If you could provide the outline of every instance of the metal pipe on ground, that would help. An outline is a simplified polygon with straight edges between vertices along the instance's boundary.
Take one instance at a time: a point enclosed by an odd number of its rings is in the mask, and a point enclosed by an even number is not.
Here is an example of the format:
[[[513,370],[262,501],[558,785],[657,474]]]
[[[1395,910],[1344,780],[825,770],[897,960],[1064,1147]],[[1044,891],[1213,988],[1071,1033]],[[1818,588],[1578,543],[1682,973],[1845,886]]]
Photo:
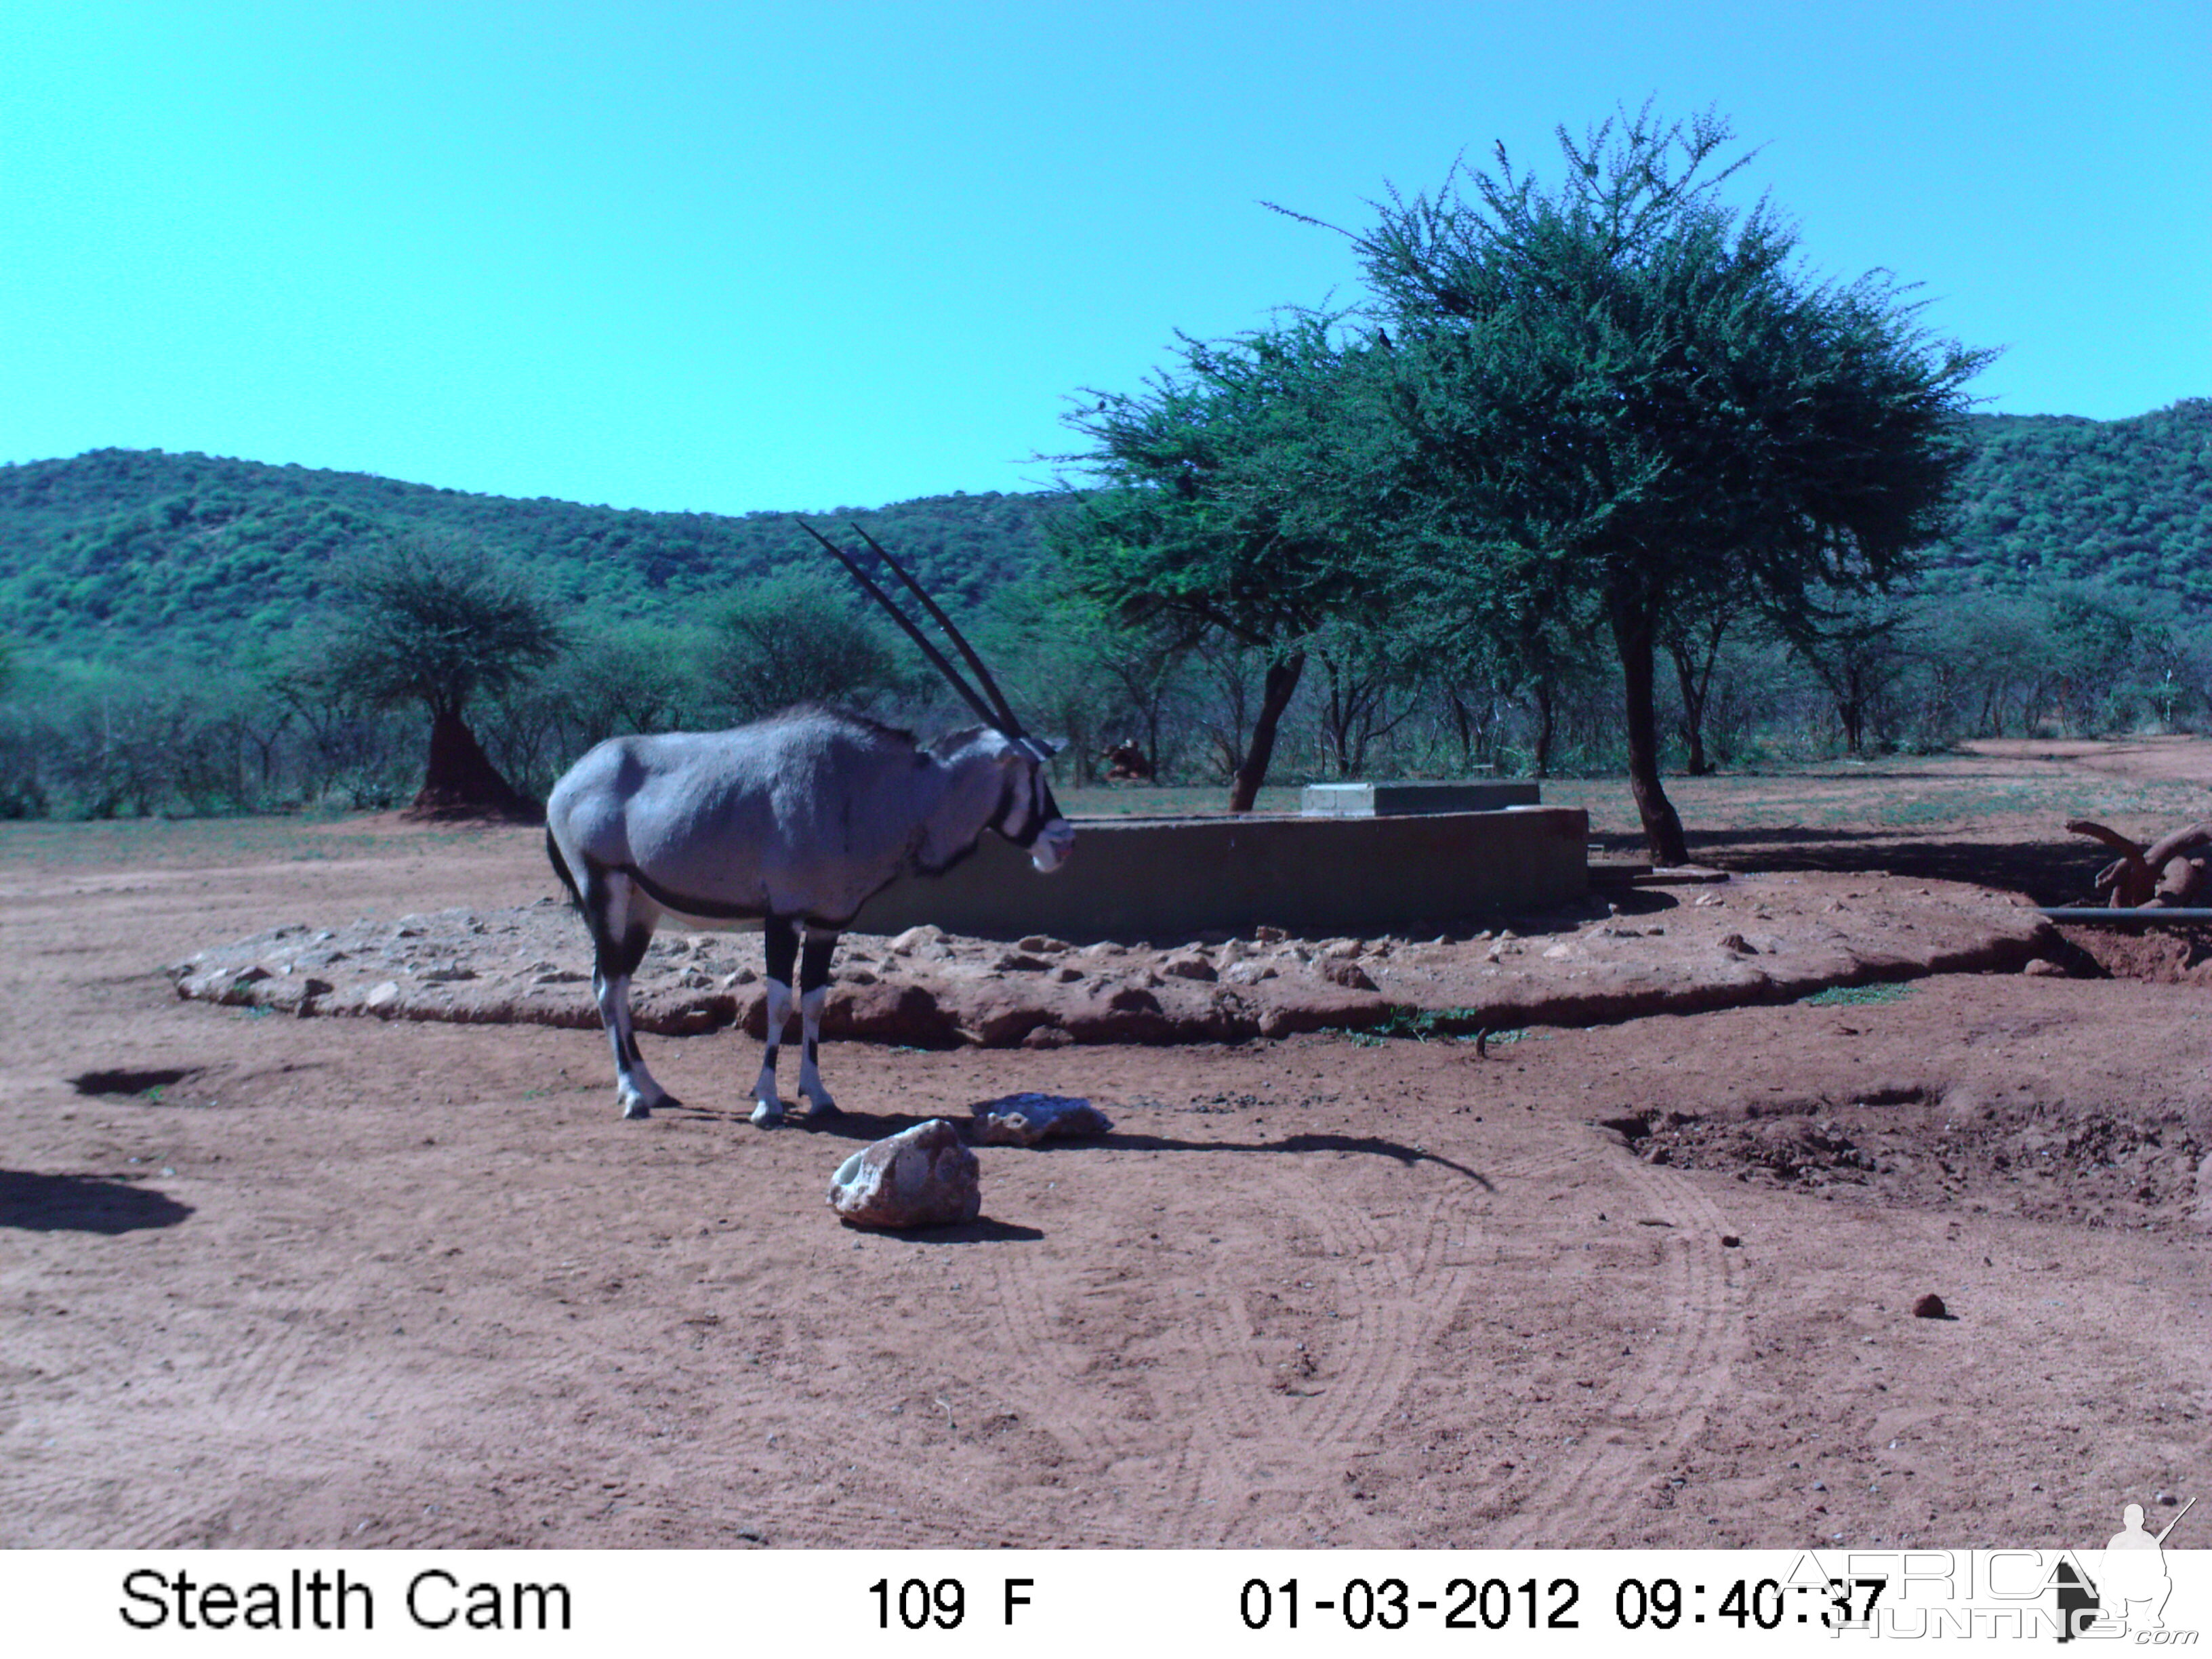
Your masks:
[[[2112,927],[2146,927],[2174,923],[2212,923],[2212,908],[2118,908],[2070,906],[2067,907],[2039,907],[2039,914],[2056,923]]]

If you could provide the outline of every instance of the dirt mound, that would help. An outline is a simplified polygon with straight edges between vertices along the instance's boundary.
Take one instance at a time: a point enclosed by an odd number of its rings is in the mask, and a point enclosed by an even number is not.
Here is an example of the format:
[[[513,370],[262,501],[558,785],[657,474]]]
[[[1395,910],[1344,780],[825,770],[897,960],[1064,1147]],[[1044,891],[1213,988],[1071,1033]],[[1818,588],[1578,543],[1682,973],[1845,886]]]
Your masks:
[[[2020,900],[1963,884],[1807,873],[1628,889],[1572,909],[1431,939],[1293,939],[1273,929],[1168,944],[1025,939],[1012,945],[918,927],[894,938],[851,933],[843,939],[823,1035],[926,1047],[1224,1042],[1334,1029],[1435,1034],[1577,1024],[1796,999],[1827,987],[1961,971],[2008,970],[2061,949],[2056,933]],[[599,1024],[584,928],[562,903],[550,898],[505,910],[454,909],[319,928],[296,922],[197,954],[167,970],[180,996],[298,1014],[583,1027]],[[650,1032],[685,1036],[734,1026],[764,1036],[766,997],[750,939],[669,930],[654,941],[634,981],[639,1026]]]
[[[1601,1126],[1618,1132],[1646,1163],[1728,1173],[1778,1188],[1923,1208],[1969,1210],[2103,1228],[2160,1229],[2192,1219],[2199,1200],[2198,1173],[2207,1150],[2192,1125],[2179,1113],[2134,1115],[2040,1100],[2022,1103],[1978,1100],[1962,1091],[1936,1100],[1901,1090],[1844,1106],[1783,1107],[1736,1115],[1705,1117],[1676,1111],[1613,1120]]]
[[[2140,929],[2074,926],[2061,928],[2066,939],[2100,972],[2111,977],[2165,983],[2212,984],[2212,926],[2174,924]]]

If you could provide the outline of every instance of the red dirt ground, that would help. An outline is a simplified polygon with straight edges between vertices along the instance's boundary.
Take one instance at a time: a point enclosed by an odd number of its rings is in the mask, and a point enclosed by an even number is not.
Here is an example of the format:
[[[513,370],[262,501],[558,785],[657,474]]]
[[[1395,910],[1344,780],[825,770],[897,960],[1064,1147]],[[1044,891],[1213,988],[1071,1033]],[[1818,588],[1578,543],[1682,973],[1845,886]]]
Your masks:
[[[824,1068],[851,1115],[832,1129],[756,1132],[742,1116],[757,1049],[739,1033],[647,1040],[654,1069],[691,1109],[618,1122],[604,1040],[592,1030],[291,1017],[178,1000],[160,966],[285,921],[530,904],[551,887],[533,832],[421,830],[385,820],[9,828],[0,837],[8,1064],[0,1103],[0,1543],[19,1546],[1511,1546],[2094,1543],[2130,1499],[2153,1511],[2207,1468],[2212,1030],[2186,936],[2091,950],[2153,979],[1948,974],[1887,993],[1528,1032],[1493,1046],[1308,1035],[1224,1046],[829,1050]],[[2199,817],[2212,744],[2172,743],[2024,750],[1683,787],[1696,856],[1744,870],[1866,870],[1985,881],[2053,902],[2100,860],[2057,827],[2074,810],[2136,833]],[[851,1232],[823,1203],[830,1170],[866,1138],[1023,1088],[1094,1097],[1118,1125],[1101,1143],[982,1151],[985,1220],[914,1237]],[[1932,1292],[1953,1317],[1911,1316]]]

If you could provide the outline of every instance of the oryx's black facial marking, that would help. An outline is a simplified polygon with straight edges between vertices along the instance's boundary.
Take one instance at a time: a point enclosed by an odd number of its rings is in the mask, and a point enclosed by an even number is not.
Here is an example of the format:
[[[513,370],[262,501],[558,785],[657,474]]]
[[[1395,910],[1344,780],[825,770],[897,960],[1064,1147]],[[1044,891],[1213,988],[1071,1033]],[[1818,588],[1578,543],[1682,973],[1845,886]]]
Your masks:
[[[990,826],[1003,837],[1026,851],[1032,848],[1047,825],[1061,817],[1041,763],[1025,767],[1018,767],[1010,773]]]

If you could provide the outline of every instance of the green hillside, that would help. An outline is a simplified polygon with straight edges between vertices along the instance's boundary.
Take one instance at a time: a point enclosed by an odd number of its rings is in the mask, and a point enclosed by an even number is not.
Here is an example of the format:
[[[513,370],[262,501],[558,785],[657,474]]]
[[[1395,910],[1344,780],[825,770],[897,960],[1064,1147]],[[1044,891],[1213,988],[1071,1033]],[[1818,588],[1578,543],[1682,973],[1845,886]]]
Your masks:
[[[673,617],[791,560],[817,565],[821,556],[781,512],[728,516],[647,512],[473,495],[356,474],[153,451],[101,450],[75,458],[0,467],[0,636],[52,654],[126,663],[161,657],[222,658],[241,641],[280,634],[323,599],[332,559],[359,542],[394,532],[448,534],[475,541],[524,565],[564,609],[602,621]],[[2063,416],[1972,416],[1976,454],[1966,475],[1959,536],[1929,562],[1932,588],[2025,592],[2081,580],[2162,591],[2197,608],[2212,608],[2212,399],[2192,399],[2142,416],[2103,422]],[[823,514],[835,524],[856,517],[960,611],[1040,564],[1053,496],[991,494],[924,498],[864,513]]]
[[[458,536],[522,564],[562,606],[605,620],[672,617],[792,560],[818,565],[824,557],[783,513],[738,516],[615,510],[544,499],[514,500],[409,484],[368,476],[156,451],[102,450],[71,459],[0,467],[0,635],[55,653],[125,663],[155,656],[213,657],[288,628],[324,599],[333,559],[357,544],[398,532]],[[871,511],[822,515],[828,526],[856,520],[894,550],[952,608],[969,609],[995,586],[1032,570],[1040,558],[1049,496],[993,494],[926,498]]]
[[[2021,591],[2066,582],[2094,581],[2162,590],[2197,607],[2212,606],[2212,399],[2191,399],[2142,416],[2104,422],[2063,416],[1974,416],[1975,454],[1962,480],[1962,524],[1952,546],[1931,560],[1930,585]]]

